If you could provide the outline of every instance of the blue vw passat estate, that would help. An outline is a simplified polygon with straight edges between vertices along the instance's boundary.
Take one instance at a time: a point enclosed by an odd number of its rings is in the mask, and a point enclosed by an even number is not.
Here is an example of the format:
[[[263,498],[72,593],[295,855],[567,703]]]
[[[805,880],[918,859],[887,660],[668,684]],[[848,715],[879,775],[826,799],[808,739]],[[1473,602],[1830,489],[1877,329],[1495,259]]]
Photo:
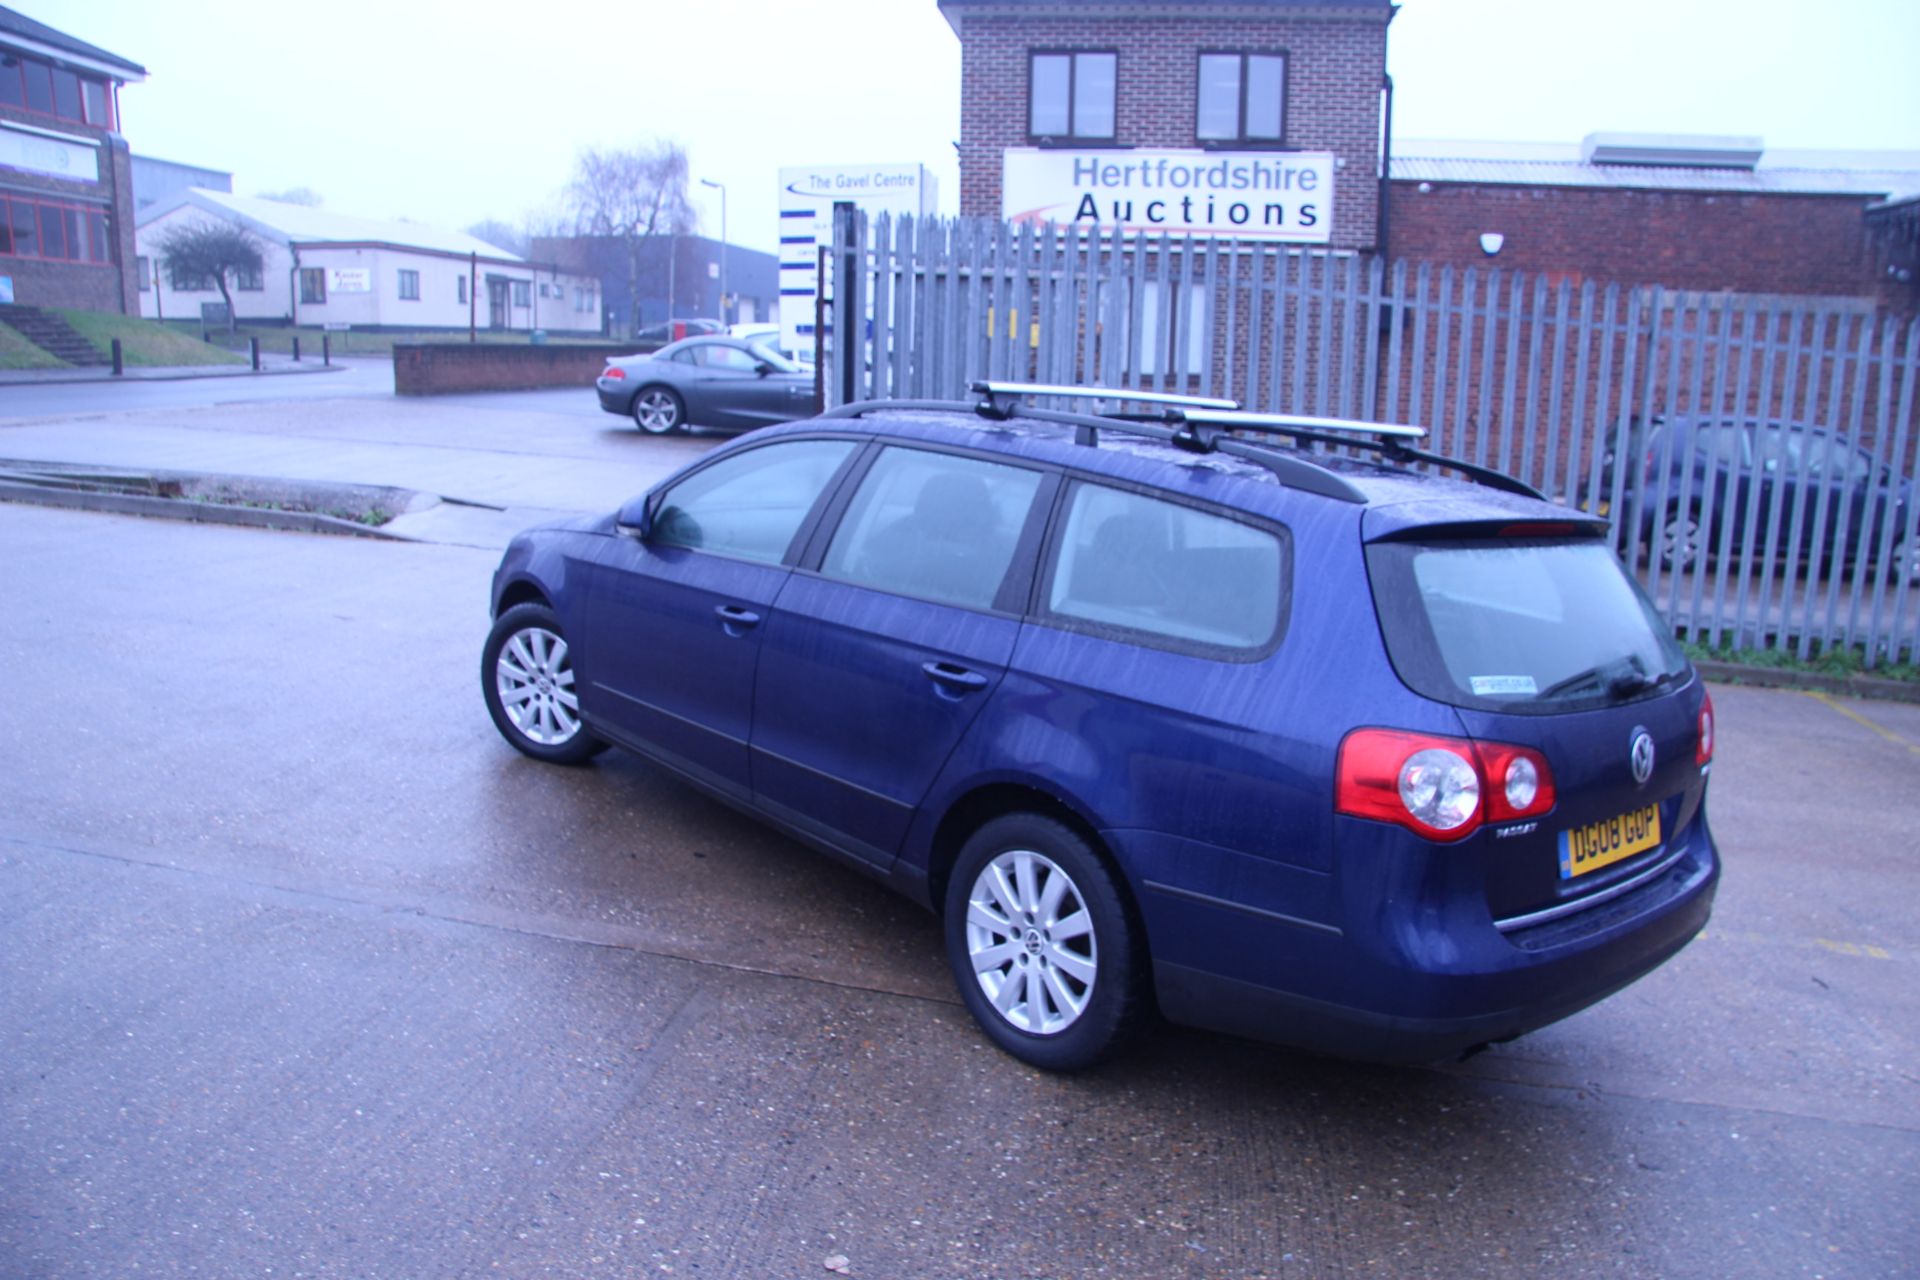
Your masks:
[[[1157,1012],[1172,1020],[1354,1058],[1412,1062],[1454,1056],[1568,1016],[1662,964],[1706,924],[1719,870],[1704,805],[1713,747],[1713,711],[1701,681],[1607,543],[1607,526],[1489,470],[1419,452],[1416,430],[1242,413],[1218,403],[1122,392],[978,385],[978,404],[861,404],[731,441],[613,514],[523,533],[498,567],[481,673],[487,706],[508,743],[538,760],[579,764],[610,744],[632,751],[938,911],[958,990],[988,1036],[1021,1060],[1059,1070],[1092,1064]],[[1097,395],[1127,418],[1064,408]]]

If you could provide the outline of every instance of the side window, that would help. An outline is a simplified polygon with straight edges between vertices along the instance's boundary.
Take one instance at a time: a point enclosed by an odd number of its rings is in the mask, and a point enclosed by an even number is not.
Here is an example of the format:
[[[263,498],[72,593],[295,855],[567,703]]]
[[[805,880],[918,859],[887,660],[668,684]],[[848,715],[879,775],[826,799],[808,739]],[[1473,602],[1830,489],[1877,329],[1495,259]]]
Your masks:
[[[673,352],[669,358],[671,362],[692,365],[697,363],[697,348],[682,348]]]
[[[706,344],[695,349],[697,362],[705,366],[743,372],[755,372],[760,362],[747,352],[733,347],[717,344]]]
[[[1040,473],[1019,467],[915,449],[887,448],[867,472],[830,545],[820,570],[825,576],[901,594],[972,608],[990,608],[1005,578],[1041,480]]]
[[[1056,618],[1222,648],[1251,649],[1269,644],[1277,633],[1287,589],[1288,557],[1282,537],[1274,532],[1175,503],[1090,484],[1077,484],[1071,494],[1046,589],[1046,610]]]
[[[694,473],[662,495],[649,540],[652,545],[690,548],[766,563],[780,563],[805,517],[854,446],[850,441],[816,440],[773,444],[735,454]]]

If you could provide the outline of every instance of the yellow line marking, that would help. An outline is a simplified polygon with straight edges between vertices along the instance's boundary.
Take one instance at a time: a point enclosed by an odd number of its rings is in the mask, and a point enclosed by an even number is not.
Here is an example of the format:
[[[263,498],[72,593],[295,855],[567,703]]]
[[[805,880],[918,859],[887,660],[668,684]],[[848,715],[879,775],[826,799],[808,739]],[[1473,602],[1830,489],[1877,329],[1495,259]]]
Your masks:
[[[1890,742],[1903,746],[1912,754],[1920,756],[1920,744],[1913,743],[1901,735],[1880,725],[1839,702],[1824,692],[1810,690],[1804,691],[1806,695]]]
[[[1771,947],[1783,946],[1801,950],[1818,949],[1837,955],[1886,961],[1896,960],[1895,954],[1887,949],[1876,945],[1823,938],[1790,938],[1768,933],[1709,928],[1698,935],[1701,940],[1709,939],[1748,943]]]

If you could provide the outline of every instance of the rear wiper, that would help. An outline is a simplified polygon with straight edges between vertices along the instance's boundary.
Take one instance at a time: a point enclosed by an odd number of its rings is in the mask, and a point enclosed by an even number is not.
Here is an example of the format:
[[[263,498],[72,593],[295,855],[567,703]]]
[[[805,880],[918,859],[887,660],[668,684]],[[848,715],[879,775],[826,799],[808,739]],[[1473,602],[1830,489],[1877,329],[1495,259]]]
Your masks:
[[[1657,686],[1661,680],[1647,674],[1638,656],[1631,656],[1623,661],[1598,665],[1558,681],[1540,693],[1539,698],[1548,699],[1579,691],[1590,687],[1604,691],[1611,701],[1622,701],[1636,694]]]

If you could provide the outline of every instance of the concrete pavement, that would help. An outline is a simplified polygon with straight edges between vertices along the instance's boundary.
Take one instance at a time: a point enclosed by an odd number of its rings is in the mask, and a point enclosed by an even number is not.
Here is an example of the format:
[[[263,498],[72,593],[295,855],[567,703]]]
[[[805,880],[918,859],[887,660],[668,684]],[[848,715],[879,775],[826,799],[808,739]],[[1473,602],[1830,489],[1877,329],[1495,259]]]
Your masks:
[[[394,486],[441,498],[386,525],[389,533],[422,540],[499,549],[521,528],[560,516],[610,510],[726,437],[714,433],[658,439],[642,436],[627,420],[600,412],[589,389],[413,399],[378,393],[367,372],[341,381],[342,397],[314,396],[305,385],[297,398],[141,406],[150,387],[115,387],[127,396],[117,412],[7,414],[11,404],[0,392],[0,463],[56,463],[194,471],[315,483]],[[325,385],[333,379],[277,379]]]

